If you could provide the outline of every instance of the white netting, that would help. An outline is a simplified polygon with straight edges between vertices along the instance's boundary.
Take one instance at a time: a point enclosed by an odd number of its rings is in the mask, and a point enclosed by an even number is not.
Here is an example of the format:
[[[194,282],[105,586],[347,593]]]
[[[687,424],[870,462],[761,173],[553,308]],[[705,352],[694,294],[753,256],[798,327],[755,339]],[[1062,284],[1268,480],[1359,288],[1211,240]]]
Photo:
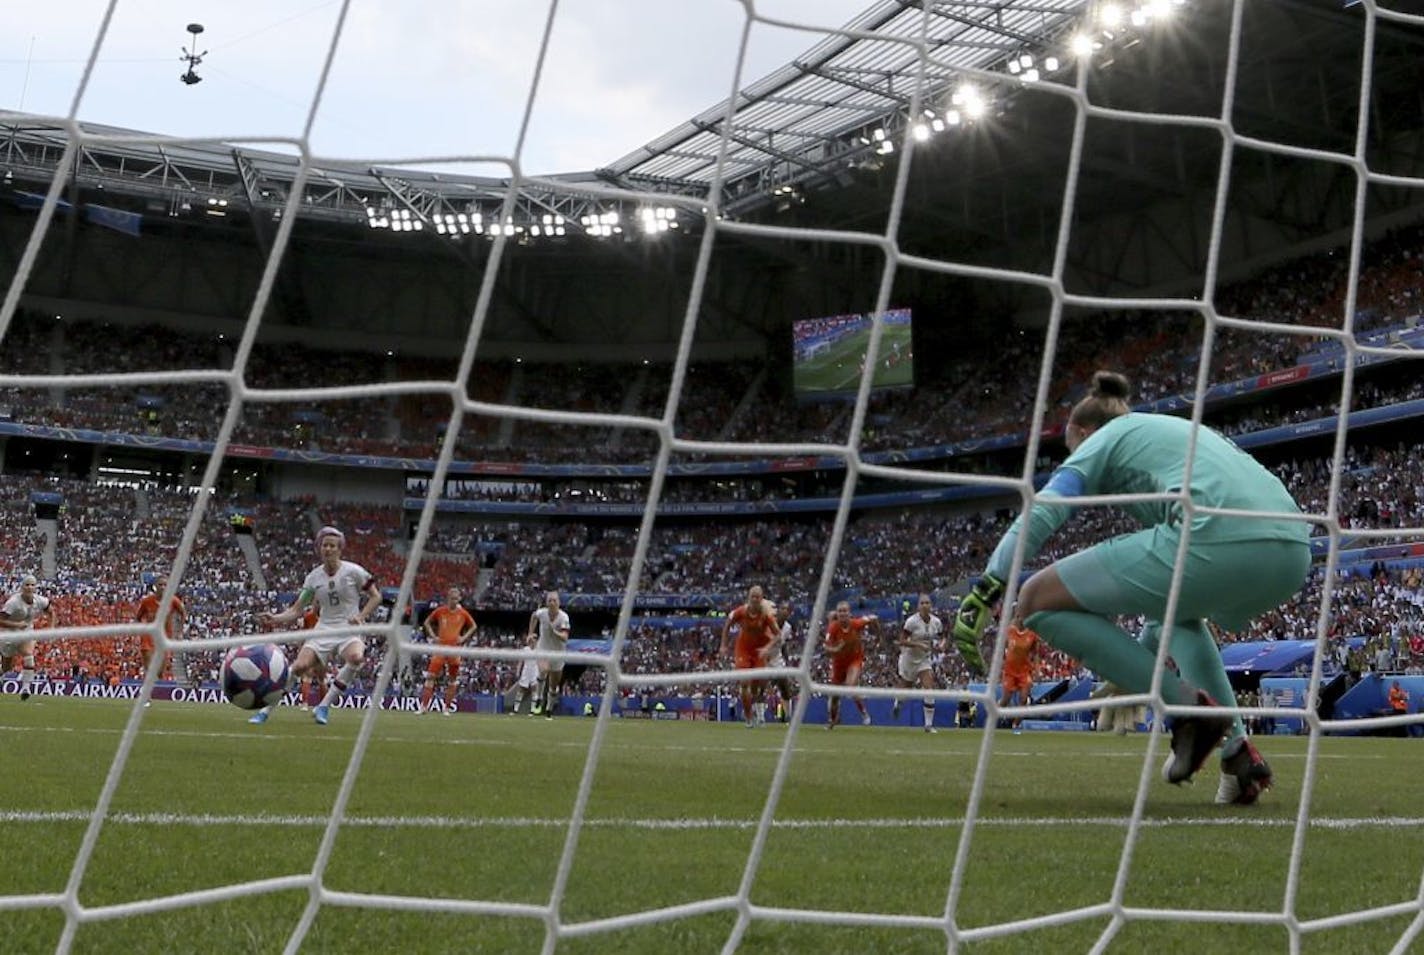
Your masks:
[[[642,429],[657,435],[659,446],[629,578],[641,575],[670,458],[674,453],[794,455],[829,454],[843,457],[847,475],[826,552],[840,554],[858,477],[875,477],[925,484],[992,484],[1033,501],[1032,475],[1047,411],[1061,319],[1066,307],[1169,310],[1200,314],[1206,328],[1196,382],[1194,420],[1200,423],[1212,345],[1218,329],[1336,337],[1346,353],[1340,409],[1347,413],[1353,391],[1353,359],[1387,349],[1358,346],[1351,332],[1368,189],[1373,184],[1420,187],[1419,180],[1373,173],[1367,165],[1373,42],[1379,20],[1423,22],[1367,3],[1355,151],[1346,155],[1239,136],[1231,121],[1245,2],[1231,4],[1230,52],[1223,101],[1215,117],[1153,114],[1095,107],[1087,98],[1088,70],[1078,70],[1076,85],[1042,84],[1039,91],[1070,102],[1076,115],[1052,267],[1046,275],[987,268],[901,253],[897,240],[916,140],[907,130],[884,231],[872,234],[783,228],[721,220],[716,202],[720,171],[708,195],[695,201],[585,186],[599,196],[682,206],[705,221],[666,407],[658,419],[506,407],[468,400],[463,385],[471,372],[509,236],[495,238],[456,375],[452,380],[323,388],[257,389],[246,383],[247,364],[299,212],[303,182],[317,161],[307,146],[351,4],[342,3],[303,131],[298,138],[272,137],[301,151],[299,171],[228,371],[76,376],[7,376],[4,383],[20,387],[153,385],[208,382],[228,387],[232,396],[201,481],[213,488],[244,405],[432,393],[447,395],[453,406],[447,433],[457,434],[467,415],[500,415],[528,421]],[[845,445],[743,444],[687,441],[674,431],[711,255],[719,238],[731,235],[862,244],[885,255],[875,309],[885,313],[900,269],[1018,283],[1045,291],[1052,299],[1023,474],[997,479],[866,464],[858,454],[883,324],[876,322]],[[594,658],[609,674],[548,904],[539,906],[338,892],[324,886],[324,875],[379,714],[377,707],[366,712],[309,873],[106,907],[86,907],[78,901],[81,883],[145,718],[145,709],[133,708],[62,894],[0,898],[0,908],[60,907],[66,915],[59,951],[70,952],[81,924],[292,889],[309,890],[310,900],[285,949],[298,952],[323,905],[531,917],[547,924],[546,953],[565,939],[704,913],[735,912],[737,921],[723,949],[736,950],[750,925],[759,920],[943,930],[951,951],[966,942],[1103,916],[1108,922],[1093,951],[1103,951],[1131,919],[1205,920],[1283,926],[1297,951],[1305,933],[1378,916],[1366,910],[1311,922],[1297,918],[1295,903],[1321,732],[1334,726],[1306,708],[1312,743],[1306,760],[1284,905],[1279,912],[1132,909],[1123,900],[1156,762],[1157,736],[1149,744],[1112,893],[1098,905],[1015,922],[961,929],[958,906],[995,743],[985,732],[942,918],[765,907],[752,903],[751,894],[791,765],[802,713],[799,706],[780,753],[739,886],[733,895],[597,921],[566,922],[561,911],[619,688],[692,682],[687,675],[628,677],[619,668],[637,594],[627,587],[609,656]],[[1067,292],[1064,277],[1087,123],[1090,117],[1218,133],[1224,145],[1211,218],[1211,242],[1199,298],[1103,298]],[[1242,148],[1348,166],[1356,180],[1350,283],[1341,329],[1321,329],[1243,320],[1219,313],[1213,305],[1234,152]],[[74,122],[118,2],[109,3],[65,124],[68,146],[0,310],[0,332],[9,326],[80,151],[88,143],[174,143],[167,139],[92,135]],[[445,441],[440,454],[391,620],[398,620],[411,598],[416,568],[434,519],[436,498],[455,453],[456,441]],[[551,4],[520,130],[509,157],[511,196],[525,182],[520,161],[559,8]],[[1324,585],[1328,603],[1342,525],[1335,508],[1347,429],[1343,412],[1335,443],[1330,513],[1311,516],[1330,530],[1332,548]],[[817,692],[838,693],[838,688],[811,684],[811,652],[832,584],[832,562],[821,573],[801,668],[789,673]],[[935,10],[925,9],[919,33],[892,37],[846,30],[843,37],[872,38],[918,52],[922,81],[937,54],[925,30]],[[184,528],[171,578],[175,589],[194,550],[207,498],[200,494]],[[729,105],[744,84],[740,65],[754,27],[813,28],[760,15],[749,0],[737,69],[731,79]],[[1417,906],[1401,907],[1415,918],[1394,948],[1401,953],[1413,945],[1424,923]],[[1020,83],[1000,72],[963,70],[962,74],[990,87]],[[252,641],[235,637],[168,647],[180,654]],[[390,683],[397,654],[386,654],[372,693],[380,697]],[[1022,714],[975,695],[995,716]],[[1320,653],[1311,676],[1312,699],[1320,693]],[[151,689],[162,665],[161,654],[148,671],[145,692]],[[394,622],[384,634],[394,644],[408,637]],[[919,85],[910,93],[910,115],[922,106]],[[935,698],[960,702],[967,694],[945,690]],[[490,651],[462,651],[467,656],[513,658]],[[1323,649],[1327,617],[1322,610],[1317,633]],[[489,157],[453,156],[440,161],[490,161]],[[1001,633],[990,684],[1003,657]],[[1122,502],[1120,498],[1082,499],[1084,504]]]

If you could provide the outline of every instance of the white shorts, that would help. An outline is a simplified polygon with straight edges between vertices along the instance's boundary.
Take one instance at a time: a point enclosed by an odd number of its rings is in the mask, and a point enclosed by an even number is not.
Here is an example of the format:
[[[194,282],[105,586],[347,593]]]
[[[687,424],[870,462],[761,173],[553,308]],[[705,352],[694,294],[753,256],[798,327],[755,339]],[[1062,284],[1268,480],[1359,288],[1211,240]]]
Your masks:
[[[361,636],[345,635],[346,636],[322,637],[311,637],[302,644],[302,650],[309,649],[313,651],[321,663],[325,666],[333,653],[338,653],[352,642],[362,642]]]
[[[786,666],[784,655],[780,649],[777,649],[766,659],[765,666],[780,668]]]
[[[25,649],[34,639],[30,636],[0,639],[0,664],[7,662],[11,657],[22,655]]]
[[[898,664],[898,673],[901,680],[908,683],[918,683],[920,673],[933,669],[928,653],[905,648],[901,652]]]
[[[538,683],[539,673],[538,661],[534,660],[529,660],[522,665],[520,671],[517,685],[522,688],[534,687]]]
[[[536,661],[540,669],[548,672],[561,673],[566,663],[563,659],[542,659]],[[552,640],[547,643],[541,638],[536,645],[536,649],[541,651],[556,652],[567,650],[567,645],[560,641]]]

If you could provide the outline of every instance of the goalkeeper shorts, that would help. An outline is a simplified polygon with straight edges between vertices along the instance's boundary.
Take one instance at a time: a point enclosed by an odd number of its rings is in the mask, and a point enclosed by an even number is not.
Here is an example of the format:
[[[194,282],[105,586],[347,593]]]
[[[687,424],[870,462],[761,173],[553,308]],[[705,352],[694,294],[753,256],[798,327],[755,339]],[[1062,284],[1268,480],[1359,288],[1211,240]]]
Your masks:
[[[1220,541],[1194,539],[1188,545],[1174,619],[1181,620],[1210,619],[1229,631],[1243,628],[1251,618],[1278,606],[1300,590],[1311,565],[1309,542],[1272,539]],[[1064,585],[1083,608],[1102,615],[1139,614],[1154,622],[1164,620],[1180,538],[1176,527],[1160,525],[1098,543],[1093,547],[1056,562],[1055,566]]]

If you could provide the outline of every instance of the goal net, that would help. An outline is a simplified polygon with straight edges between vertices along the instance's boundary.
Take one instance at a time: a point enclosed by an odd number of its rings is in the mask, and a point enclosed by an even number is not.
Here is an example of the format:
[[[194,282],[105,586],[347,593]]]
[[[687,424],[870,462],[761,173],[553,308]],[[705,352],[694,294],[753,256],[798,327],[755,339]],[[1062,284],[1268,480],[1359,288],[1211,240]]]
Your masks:
[[[1345,546],[1416,545],[1424,535],[1410,517],[1360,528],[1340,506],[1343,471],[1360,453],[1349,426],[1360,364],[1401,357],[1400,340],[1359,335],[1357,291],[1367,242],[1406,212],[1424,177],[1381,146],[1372,83],[1384,29],[1424,38],[1424,19],[1367,0],[1326,20],[1351,23],[1359,69],[1345,142],[1244,130],[1240,68],[1251,52],[1251,4],[1218,2],[1048,3],[879,3],[840,31],[783,19],[745,2],[726,118],[752,82],[741,63],[763,31],[803,31],[809,41],[874,42],[895,77],[913,77],[896,118],[868,132],[851,178],[884,203],[845,230],[726,215],[721,190],[740,131],[722,122],[717,171],[702,195],[528,176],[522,160],[569,4],[550,4],[516,136],[502,156],[322,157],[311,138],[358,4],[340,3],[300,134],[240,140],[294,149],[299,171],[286,200],[252,226],[262,253],[237,323],[207,357],[136,371],[104,364],[56,375],[36,356],[30,371],[0,375],[7,390],[62,389],[74,402],[134,388],[201,418],[214,447],[182,462],[199,494],[143,498],[168,529],[140,570],[166,573],[161,602],[230,563],[249,588],[211,592],[249,606],[240,632],[165,637],[163,624],[72,617],[39,637],[47,645],[145,633],[175,659],[173,674],[203,671],[228,647],[293,639],[258,627],[256,614],[311,567],[310,535],[333,511],[312,507],[282,554],[260,553],[262,582],[210,541],[242,501],[226,477],[264,423],[279,421],[303,442],[361,449],[339,421],[416,400],[445,419],[407,556],[385,582],[399,589],[387,619],[338,631],[385,642],[366,689],[379,701],[431,655],[407,623],[419,574],[431,572],[441,490],[460,473],[472,433],[488,448],[523,432],[596,460],[599,448],[643,441],[653,450],[640,521],[617,559],[623,594],[606,651],[541,654],[603,671],[598,707],[576,737],[462,736],[373,707],[338,713],[355,735],[300,739],[271,756],[288,729],[228,746],[239,731],[177,725],[147,699],[168,665],[159,651],[113,742],[92,805],[13,806],[12,861],[41,850],[30,828],[63,849],[63,866],[0,894],[5,917],[57,952],[109,951],[136,922],[215,944],[215,929],[253,950],[326,951],[362,943],[421,951],[494,950],[1015,951],[1031,945],[1100,952],[1201,943],[1203,950],[1342,950],[1357,931],[1372,950],[1413,951],[1424,928],[1424,860],[1414,851],[1400,863],[1408,890],[1343,870],[1375,891],[1340,908],[1331,901],[1351,846],[1381,847],[1419,820],[1352,814],[1344,782],[1328,782],[1331,731],[1404,727],[1415,721],[1385,714],[1345,723],[1322,711],[1340,557]],[[732,694],[731,672],[633,666],[639,608],[673,464],[697,460],[830,458],[839,462],[834,516],[804,548],[816,554],[797,665],[765,671],[813,695],[851,702],[816,663],[827,619],[858,557],[852,517],[864,488],[991,490],[1016,509],[1030,505],[1064,407],[1100,350],[1061,347],[1073,327],[1128,318],[1147,330],[1137,385],[1149,400],[1179,395],[1201,425],[1214,382],[1243,379],[1258,366],[1220,367],[1221,358],[1320,341],[1338,349],[1337,425],[1317,451],[1330,476],[1318,508],[1304,501],[1321,548],[1299,637],[1316,642],[1302,699],[1248,708],[1246,717],[1299,720],[1304,738],[1282,753],[1272,810],[1221,813],[1206,794],[1160,796],[1167,735],[1152,731],[1114,750],[992,731],[998,721],[1092,713],[1096,698],[1007,707],[998,702],[1006,631],[994,629],[988,682],[930,690],[865,687],[869,699],[981,708],[988,728],[914,746],[849,732],[812,737],[805,706],[794,708],[785,732],[712,739],[731,778],[721,812],[710,780],[680,778],[680,741],[663,736],[653,754],[631,752],[617,717],[623,697],[695,687]],[[339,163],[381,167],[394,196],[425,168],[460,162],[501,165],[509,186],[486,217],[370,208],[371,228],[491,236],[465,311],[463,345],[452,372],[353,379],[339,363],[278,381],[263,367],[264,321],[292,292],[284,263],[306,216],[303,186]],[[664,402],[652,411],[505,403],[503,395],[565,388],[557,368],[509,372],[528,388],[480,380],[491,315],[512,280],[502,265],[536,229],[607,237],[617,220],[546,218],[515,228],[519,190],[527,187],[675,211],[698,250],[686,284]],[[727,243],[851,246],[884,260],[873,295],[842,308],[875,316],[857,395],[828,442],[773,425],[746,441],[682,430],[699,322],[725,305],[707,279]],[[974,380],[1030,381],[1031,406],[1014,407],[1012,393],[915,395],[931,413],[953,416],[960,404],[1027,436],[1003,474],[927,470],[879,453],[872,387],[885,321],[904,295],[959,282],[1042,320],[971,340],[947,308],[931,339],[992,373]],[[1322,322],[1261,316],[1244,291],[1224,301],[1219,290],[1241,277],[1251,208],[1278,157],[1301,179],[1342,172],[1328,200],[1344,207],[1345,293]],[[1098,291],[1142,286],[1148,240],[1122,242],[1113,263],[1090,246],[1109,237],[1079,219],[1085,202],[1102,208],[1152,140],[1182,164],[1206,162],[1215,172],[1174,227],[1201,240],[1169,293]],[[913,177],[920,163],[976,194],[1037,163],[1057,164],[1062,198],[1051,218],[1006,225],[1039,251],[1040,267],[940,250],[928,235],[991,229],[986,203],[942,226],[920,210]],[[19,316],[46,249],[73,221],[69,189],[90,148],[225,146],[80,127],[118,2],[108,4],[58,142],[57,172],[44,193],[25,194],[36,214],[0,307],[0,337],[23,335]],[[1222,44],[1201,53],[1200,112],[1163,111],[1150,88],[1104,97],[1104,75],[1146,50],[1190,45],[1194,19]],[[184,778],[152,779],[136,768],[158,751],[222,777],[231,792],[203,807]],[[955,168],[935,136],[1004,136],[1002,167],[991,175]],[[475,644],[447,655],[513,667],[526,657],[518,643]],[[969,524],[958,515],[918,530],[922,546],[955,549]],[[229,851],[193,835],[211,828],[242,836],[236,858],[213,870],[187,859]],[[385,526],[352,502],[335,509],[353,546]],[[1196,361],[1154,365],[1151,348],[1190,335]],[[478,794],[438,812],[418,791],[452,783]],[[536,896],[502,891],[509,872],[534,868]],[[999,52],[969,67],[946,57],[955,43]],[[1123,699],[1172,717],[1156,683],[1152,692]],[[53,704],[26,732],[59,734]],[[1014,110],[1052,119],[1030,136]],[[1158,74],[1136,67],[1165,87],[1199,80]],[[1189,175],[1145,188],[1194,190]],[[1050,36],[1004,16],[1056,23]],[[1093,521],[1120,498],[1083,504]],[[459,879],[440,877],[449,856],[460,856]],[[969,33],[944,42],[943,23],[960,23]],[[17,545],[44,550],[47,530]],[[850,80],[879,89],[868,67]],[[154,281],[181,281],[155,264]],[[566,547],[553,530],[539,546]],[[889,560],[928,560],[910,549]]]

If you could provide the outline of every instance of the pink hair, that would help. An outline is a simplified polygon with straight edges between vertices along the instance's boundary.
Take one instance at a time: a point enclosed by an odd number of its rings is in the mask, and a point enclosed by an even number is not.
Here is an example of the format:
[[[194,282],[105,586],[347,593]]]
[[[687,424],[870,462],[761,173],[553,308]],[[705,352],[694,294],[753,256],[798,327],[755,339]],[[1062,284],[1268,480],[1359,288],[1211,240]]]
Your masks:
[[[321,528],[315,536],[315,546],[318,556],[321,556],[321,547],[324,540],[328,537],[335,537],[344,551],[345,543],[345,535],[338,529],[329,525]]]

